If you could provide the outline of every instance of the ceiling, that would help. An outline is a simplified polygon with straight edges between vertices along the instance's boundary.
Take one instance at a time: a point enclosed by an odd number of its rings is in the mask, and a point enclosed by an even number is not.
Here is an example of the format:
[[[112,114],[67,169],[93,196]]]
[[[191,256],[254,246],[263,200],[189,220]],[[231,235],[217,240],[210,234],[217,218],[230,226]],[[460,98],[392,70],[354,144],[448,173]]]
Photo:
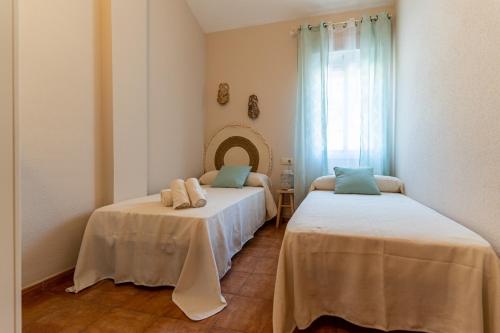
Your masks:
[[[288,20],[304,17],[325,14],[335,12],[376,7],[393,4],[394,0],[186,0],[204,31],[208,33],[218,31]]]

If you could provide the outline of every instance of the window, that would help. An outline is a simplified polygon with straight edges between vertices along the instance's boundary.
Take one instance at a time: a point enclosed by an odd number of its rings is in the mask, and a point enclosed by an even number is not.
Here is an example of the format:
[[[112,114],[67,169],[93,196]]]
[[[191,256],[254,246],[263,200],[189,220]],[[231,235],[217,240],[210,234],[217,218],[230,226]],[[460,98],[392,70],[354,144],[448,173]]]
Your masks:
[[[327,133],[328,155],[328,171],[333,172],[333,166],[352,167],[359,167],[360,148],[361,106],[360,63],[360,49],[348,49],[346,50],[331,51],[328,80],[328,120]]]

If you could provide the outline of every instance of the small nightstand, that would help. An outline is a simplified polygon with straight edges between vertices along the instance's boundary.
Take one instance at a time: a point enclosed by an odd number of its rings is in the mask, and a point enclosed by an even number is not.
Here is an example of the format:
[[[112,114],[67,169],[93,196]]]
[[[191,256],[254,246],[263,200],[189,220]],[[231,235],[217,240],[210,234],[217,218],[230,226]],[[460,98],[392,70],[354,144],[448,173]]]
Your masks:
[[[281,189],[277,191],[278,195],[279,195],[278,200],[278,208],[276,220],[276,228],[278,228],[280,223],[281,217],[281,212],[283,208],[290,208],[292,215],[294,212],[294,190],[293,188],[291,189]],[[284,197],[289,197],[287,198]]]

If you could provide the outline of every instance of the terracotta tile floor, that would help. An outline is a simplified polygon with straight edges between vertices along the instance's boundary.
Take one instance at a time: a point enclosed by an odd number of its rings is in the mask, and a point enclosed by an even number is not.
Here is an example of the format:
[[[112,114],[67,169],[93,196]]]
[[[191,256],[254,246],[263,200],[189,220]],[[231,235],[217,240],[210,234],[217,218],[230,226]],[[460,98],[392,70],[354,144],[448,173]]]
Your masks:
[[[272,332],[272,302],[276,269],[279,251],[285,228],[275,229],[273,223],[268,223],[256,233],[255,238],[248,242],[242,251],[233,258],[233,267],[221,282],[222,291],[228,302],[228,307],[216,315],[205,320],[197,322],[190,321],[171,300],[172,288],[152,288],[140,287],[129,284],[114,285],[110,280],[104,281],[75,295],[63,291],[73,283],[69,280],[44,291],[29,294],[23,297],[23,331],[40,333],[47,332],[152,332],[249,333]],[[358,333],[373,333],[378,331],[356,327],[338,318],[322,317],[311,325],[305,332]]]

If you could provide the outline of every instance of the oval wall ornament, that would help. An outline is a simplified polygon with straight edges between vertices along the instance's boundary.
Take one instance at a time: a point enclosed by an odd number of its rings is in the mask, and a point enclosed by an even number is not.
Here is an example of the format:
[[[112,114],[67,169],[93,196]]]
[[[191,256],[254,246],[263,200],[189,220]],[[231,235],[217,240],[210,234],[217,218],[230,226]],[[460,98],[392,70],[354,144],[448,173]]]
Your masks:
[[[218,170],[224,165],[250,165],[253,172],[258,172],[270,176],[272,169],[272,157],[271,150],[261,134],[250,127],[243,125],[228,125],[216,132],[210,139],[205,150],[205,171]]]
[[[249,165],[252,167],[251,172],[257,172],[259,164],[259,153],[257,147],[248,139],[241,136],[233,136],[224,140],[218,147],[215,154],[215,165],[216,169],[219,169],[225,164],[224,161],[226,154],[230,149],[235,147],[239,147],[245,150],[248,155],[249,159]]]

